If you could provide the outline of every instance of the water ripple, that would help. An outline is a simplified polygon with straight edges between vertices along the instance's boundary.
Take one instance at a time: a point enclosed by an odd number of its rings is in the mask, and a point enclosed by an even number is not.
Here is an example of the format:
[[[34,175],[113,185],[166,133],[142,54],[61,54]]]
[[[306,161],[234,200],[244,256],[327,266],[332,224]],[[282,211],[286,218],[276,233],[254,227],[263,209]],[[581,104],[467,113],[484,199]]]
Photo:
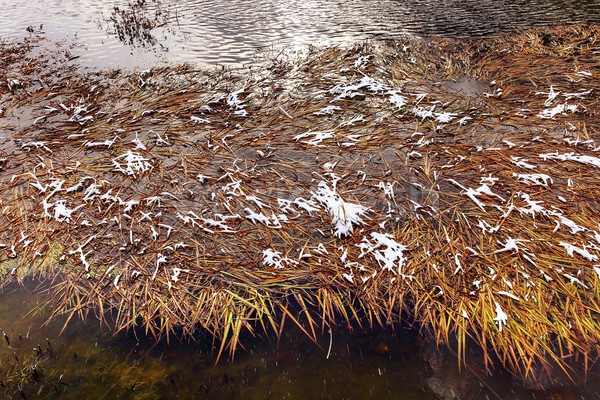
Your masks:
[[[125,44],[117,38],[114,24],[110,19],[114,6],[127,11],[128,1],[109,1],[83,0],[76,2],[64,2],[60,0],[33,0],[25,3],[18,0],[3,0],[3,12],[0,16],[0,39],[16,39],[28,36],[27,27],[31,26],[37,31],[43,31],[46,37],[55,40],[68,40],[81,45],[73,51],[80,56],[78,61],[87,65],[105,67],[142,66],[163,61],[238,65],[251,60],[257,50],[283,47],[302,48],[310,44],[348,43],[373,37],[390,38],[407,35],[438,35],[458,37],[484,36],[520,27],[575,22],[585,19],[592,22],[600,22],[600,0],[567,2],[556,0],[480,0],[476,1],[452,0],[442,2],[430,0],[372,0],[368,1],[348,0],[294,0],[278,1],[236,0],[224,1],[192,0],[146,0],[146,7],[137,13],[152,19],[160,14],[165,23],[149,31],[155,42]]]

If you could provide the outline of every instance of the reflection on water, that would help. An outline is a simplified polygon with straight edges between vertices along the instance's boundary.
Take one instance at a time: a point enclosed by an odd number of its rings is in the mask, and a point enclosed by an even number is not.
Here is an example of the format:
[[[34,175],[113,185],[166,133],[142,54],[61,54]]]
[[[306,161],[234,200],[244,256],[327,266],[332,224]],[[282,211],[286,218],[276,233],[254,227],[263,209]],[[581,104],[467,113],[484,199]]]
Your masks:
[[[159,27],[169,26],[170,20],[170,15],[169,10],[163,10],[159,0],[135,0],[126,7],[114,6],[109,19],[111,26],[120,41],[133,47],[147,47],[156,46],[158,42],[152,31]]]
[[[222,1],[190,0],[132,0],[130,4],[125,0],[64,2],[60,0],[3,0],[0,22],[0,38],[14,38],[26,36],[28,27],[41,27],[46,36],[54,40],[81,43],[76,52],[83,64],[97,66],[144,66],[162,61],[189,62],[214,65],[219,64],[238,65],[252,61],[256,50],[288,48],[299,49],[309,44],[348,43],[374,37],[395,37],[408,34],[438,34],[448,36],[480,36],[525,26],[573,22],[585,19],[592,22],[600,22],[600,0],[575,1],[567,2],[556,0],[479,0],[475,1],[453,0],[446,1],[422,0],[401,1],[397,0],[313,0],[259,1],[237,0]],[[140,2],[144,4],[146,17],[161,12],[161,23],[152,24],[145,34],[150,35],[153,46],[149,49],[129,42],[119,30],[123,25],[112,20],[115,6],[126,12]]]
[[[0,344],[0,398],[92,399],[155,399],[168,398],[201,399],[432,399],[459,397],[464,399],[596,399],[600,393],[600,377],[592,370],[588,388],[575,389],[567,387],[552,393],[528,391],[500,372],[486,378],[476,357],[460,372],[456,366],[456,360],[448,353],[440,361],[426,344],[421,344],[418,352],[414,346],[420,341],[414,331],[349,332],[343,327],[336,328],[331,343],[328,335],[322,339],[320,348],[293,329],[288,329],[278,344],[274,338],[244,338],[245,349],[238,352],[234,361],[222,360],[215,364],[213,344],[211,337],[199,335],[193,343],[155,341],[140,332],[111,335],[91,319],[84,324],[80,321],[72,321],[66,330],[59,336],[64,320],[56,320],[44,327],[47,314],[43,312],[29,313],[45,296],[32,293],[34,286],[31,282],[23,289],[12,285],[0,293],[0,327],[6,335]],[[432,375],[432,362],[441,363],[440,373]]]

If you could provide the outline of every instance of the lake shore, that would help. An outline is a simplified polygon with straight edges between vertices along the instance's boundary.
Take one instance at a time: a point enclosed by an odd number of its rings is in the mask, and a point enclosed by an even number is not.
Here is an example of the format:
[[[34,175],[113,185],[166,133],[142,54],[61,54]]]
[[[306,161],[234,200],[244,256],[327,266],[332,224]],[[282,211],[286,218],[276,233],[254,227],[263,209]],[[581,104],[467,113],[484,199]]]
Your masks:
[[[453,344],[462,358],[468,337],[483,347],[485,363],[497,362],[528,380],[571,370],[572,359],[589,365],[598,356],[600,272],[599,196],[597,142],[600,129],[600,26],[583,24],[549,29],[538,28],[482,40],[430,39],[358,44],[352,48],[311,48],[303,58],[276,57],[263,68],[249,72],[198,70],[188,65],[138,71],[90,71],[62,64],[68,54],[39,52],[36,42],[0,45],[0,72],[5,78],[0,87],[0,247],[0,280],[5,283],[31,275],[53,278],[52,305],[56,313],[99,318],[118,331],[138,326],[155,335],[190,335],[201,327],[221,341],[219,353],[234,353],[241,331],[265,331],[280,335],[285,323],[295,323],[312,339],[341,323],[351,326],[417,324],[440,344]]]

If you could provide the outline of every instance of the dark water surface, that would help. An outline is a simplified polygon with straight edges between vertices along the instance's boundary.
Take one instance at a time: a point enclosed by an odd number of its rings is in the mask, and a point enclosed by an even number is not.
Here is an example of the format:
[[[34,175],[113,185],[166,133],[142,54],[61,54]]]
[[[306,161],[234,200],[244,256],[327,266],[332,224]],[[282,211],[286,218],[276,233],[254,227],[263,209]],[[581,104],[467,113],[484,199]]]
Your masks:
[[[303,49],[309,44],[346,44],[365,39],[432,34],[457,37],[482,36],[527,26],[577,22],[583,20],[600,23],[600,0],[576,1],[546,0],[449,0],[445,1],[423,0],[402,1],[398,0],[294,0],[276,1],[234,0],[226,1],[182,0],[154,0],[108,1],[86,0],[67,2],[60,0],[0,0],[0,38],[11,39],[27,36],[31,31],[42,32],[48,39],[81,45],[71,51],[76,60],[84,65],[104,67],[143,67],[163,61],[190,62],[208,65],[240,65],[251,62],[257,50]],[[135,15],[138,20],[146,23],[140,38],[121,34],[124,20]],[[115,14],[115,5],[123,14]]]
[[[7,338],[0,337],[0,398],[31,399],[158,399],[170,398],[191,399],[414,399],[431,400],[439,398],[431,388],[450,399],[453,393],[463,399],[492,399],[540,400],[597,399],[600,395],[600,381],[597,370],[591,374],[587,386],[560,388],[551,392],[526,390],[509,376],[496,373],[491,377],[483,377],[482,368],[476,361],[459,371],[451,353],[444,354],[442,370],[434,376],[427,361],[427,345],[420,344],[416,331],[400,330],[348,331],[342,326],[334,328],[331,343],[327,334],[320,341],[321,350],[290,325],[279,343],[273,338],[243,338],[244,347],[233,361],[223,359],[215,364],[215,343],[207,336],[197,336],[195,342],[157,341],[138,331],[113,335],[90,317],[85,324],[75,318],[63,333],[59,334],[66,319],[59,318],[45,326],[48,312],[36,310],[46,295],[33,292],[35,285],[30,281],[24,288],[13,285],[0,292],[0,328]]]

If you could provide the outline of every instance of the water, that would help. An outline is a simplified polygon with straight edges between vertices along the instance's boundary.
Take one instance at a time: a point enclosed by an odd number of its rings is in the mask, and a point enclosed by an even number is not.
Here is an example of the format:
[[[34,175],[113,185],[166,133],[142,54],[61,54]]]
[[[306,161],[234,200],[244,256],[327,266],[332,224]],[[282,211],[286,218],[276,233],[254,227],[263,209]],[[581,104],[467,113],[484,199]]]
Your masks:
[[[29,313],[44,299],[44,295],[33,293],[34,284],[30,281],[25,288],[9,287],[3,292],[0,307],[0,326],[9,338],[10,346],[3,339],[0,345],[0,383],[10,384],[8,370],[24,370],[21,387],[27,396],[37,392],[43,398],[56,398],[60,392],[60,399],[103,398],[224,398],[231,399],[372,398],[406,398],[435,399],[434,395],[423,391],[420,379],[424,378],[425,365],[416,356],[409,342],[412,338],[381,334],[370,336],[337,333],[336,344],[329,358],[312,343],[293,329],[288,330],[279,344],[260,339],[244,340],[247,345],[246,351],[240,351],[233,362],[222,360],[216,365],[210,338],[199,336],[197,343],[172,343],[167,345],[164,340],[157,342],[140,332],[111,335],[101,329],[92,319],[85,324],[77,320],[59,337],[59,332],[65,320],[61,317],[44,327],[45,313]],[[41,382],[32,377],[31,365],[37,365]],[[13,389],[4,391],[4,395],[15,393]],[[387,347],[377,350],[377,345],[382,343]],[[42,348],[39,354],[34,350],[38,345]],[[0,386],[0,399],[3,392]]]
[[[446,1],[420,0],[407,1],[381,0],[360,1],[322,0],[252,1],[244,0],[218,1],[188,0],[145,0],[145,6],[136,8],[136,14],[155,27],[147,30],[147,35],[141,40],[118,37],[119,19],[112,21],[115,5],[130,15],[132,10],[127,1],[107,1],[85,0],[70,3],[59,0],[32,0],[25,3],[18,0],[1,0],[2,12],[0,16],[0,38],[9,39],[21,38],[31,34],[27,30],[41,33],[51,40],[77,46],[69,50],[80,64],[97,67],[142,67],[163,62],[189,62],[205,65],[219,65],[240,66],[252,62],[258,50],[302,49],[309,45],[346,44],[370,38],[388,38],[406,35],[483,36],[526,26],[583,21],[600,22],[600,0],[566,2],[558,0],[483,0],[475,1],[453,0]]]
[[[344,327],[334,328],[330,351],[328,334],[321,339],[321,350],[290,325],[279,342],[272,337],[243,338],[244,349],[238,352],[234,361],[223,359],[215,364],[215,345],[209,337],[198,333],[195,342],[157,341],[140,331],[112,335],[108,329],[100,327],[94,318],[88,318],[86,324],[75,318],[61,335],[65,318],[58,318],[47,324],[48,311],[37,309],[47,296],[36,289],[38,284],[30,281],[23,288],[12,285],[0,292],[0,328],[8,337],[8,341],[0,337],[0,398],[73,399],[159,399],[163,398],[204,399],[410,399],[433,400],[438,398],[430,387],[447,391],[452,390],[463,399],[594,399],[600,392],[599,371],[591,371],[589,387],[576,389],[567,387],[551,393],[528,391],[507,376],[500,374],[485,378],[477,361],[459,371],[451,354],[447,352],[443,361],[443,373],[433,377],[422,351],[416,352],[417,332],[403,329],[348,332]]]

